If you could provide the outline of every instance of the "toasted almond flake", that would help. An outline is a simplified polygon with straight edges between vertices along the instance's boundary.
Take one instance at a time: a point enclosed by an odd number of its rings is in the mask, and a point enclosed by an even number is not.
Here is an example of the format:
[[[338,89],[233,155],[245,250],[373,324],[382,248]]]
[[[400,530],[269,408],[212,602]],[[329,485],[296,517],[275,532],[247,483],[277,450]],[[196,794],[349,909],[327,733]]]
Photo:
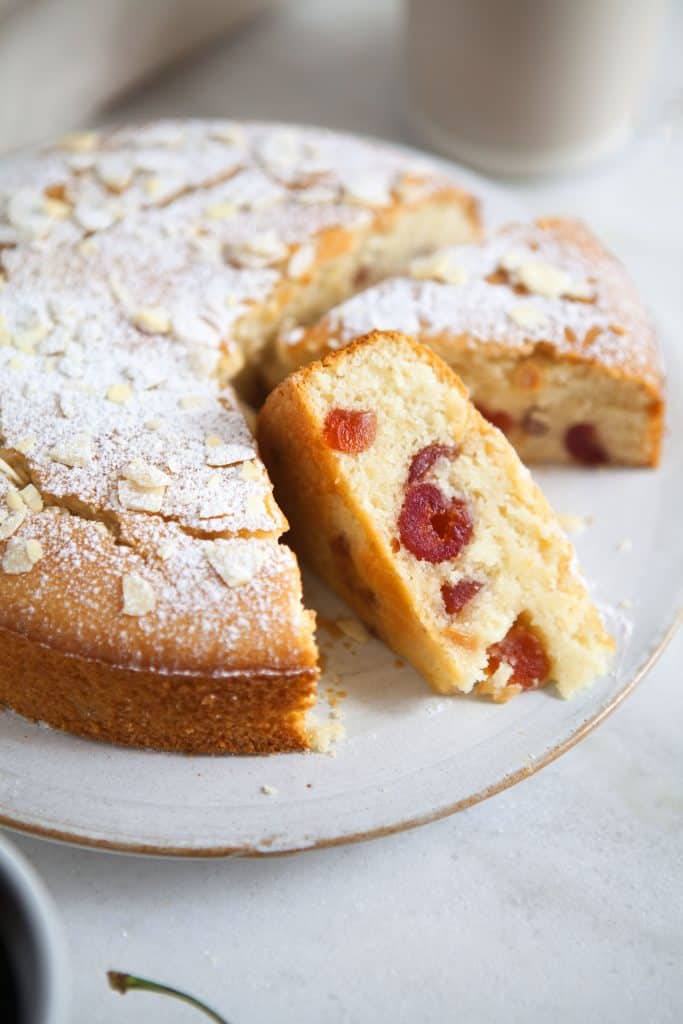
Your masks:
[[[86,435],[78,435],[72,439],[57,444],[49,453],[50,458],[54,461],[72,468],[82,468],[90,464],[92,457],[92,440]]]
[[[42,549],[38,541],[33,541],[18,537],[11,537],[8,541],[2,560],[2,570],[8,574],[21,574],[29,572],[37,561],[42,557]]]
[[[377,178],[369,176],[358,177],[344,186],[345,200],[353,204],[372,207],[382,207],[391,205],[393,201],[391,192],[382,178]]]
[[[61,200],[47,197],[43,203],[43,209],[46,215],[52,219],[61,220],[68,218],[71,212],[71,206],[66,202]]]
[[[87,152],[96,148],[100,137],[96,131],[86,131],[84,132],[76,132],[67,134],[58,140],[58,147],[75,152]]]
[[[115,223],[119,216],[119,212],[113,205],[92,205],[85,203],[79,203],[75,208],[74,213],[74,217],[83,229],[90,232],[95,231],[105,230]]]
[[[229,202],[221,202],[208,205],[203,213],[210,219],[228,219],[234,216],[237,211],[236,204]]]
[[[120,382],[109,387],[106,393],[106,398],[110,401],[116,404],[126,404],[133,396],[133,390],[130,385],[124,382]]]
[[[181,407],[186,410],[198,409],[204,406],[206,400],[204,396],[196,395],[188,395],[180,399],[179,403]]]
[[[295,251],[290,258],[287,267],[287,273],[290,278],[297,279],[302,277],[310,271],[315,263],[316,253],[314,246],[310,244],[304,244]]]
[[[26,508],[25,506],[20,509],[10,512],[0,523],[0,541],[3,541],[12,536],[25,520],[26,516]]]
[[[256,462],[252,459],[243,463],[240,468],[240,476],[246,481],[258,481],[263,479],[262,474]]]
[[[96,168],[98,176],[107,187],[120,192],[129,186],[133,178],[134,168],[129,160],[119,154],[105,154],[97,161]]]
[[[122,507],[129,510],[156,513],[160,512],[163,504],[165,493],[165,487],[149,488],[140,487],[129,480],[119,480],[117,487],[119,501]]]
[[[36,441],[35,437],[27,437],[19,440],[14,447],[23,454],[27,454],[29,452],[35,447]]]
[[[208,562],[227,586],[234,588],[244,585],[257,575],[266,560],[266,553],[263,548],[243,545],[243,543],[226,540],[217,540],[207,543],[206,550]]]
[[[136,617],[140,617],[154,610],[156,606],[156,596],[153,588],[149,582],[135,573],[127,573],[122,578],[123,600],[122,614]]]
[[[162,188],[162,183],[158,176],[151,176],[146,179],[144,186],[144,189],[147,195],[151,197],[157,196],[160,192]]]
[[[547,324],[548,320],[545,314],[536,306],[530,302],[523,302],[516,305],[507,311],[507,316],[520,327],[528,329],[534,329]]]
[[[6,495],[6,504],[9,510],[14,512],[21,511],[24,507],[24,503],[19,491],[10,488]]]
[[[26,555],[32,564],[36,564],[39,560],[43,558],[44,554],[42,546],[39,540],[34,538],[31,538],[26,541]]]
[[[468,270],[454,261],[450,253],[438,253],[433,255],[419,258],[412,261],[410,268],[411,276],[418,279],[430,279],[449,284],[461,285],[466,283],[469,277]]]
[[[208,466],[222,467],[232,465],[254,457],[253,447],[237,442],[223,442],[216,434],[207,439],[205,461]]]
[[[370,634],[359,620],[351,618],[342,617],[335,620],[338,628],[358,644],[366,644],[370,639]]]
[[[41,494],[33,484],[29,483],[19,492],[24,503],[31,511],[36,512],[42,511],[44,506]]]
[[[148,420],[145,424],[146,429],[153,431],[157,431],[161,429],[164,424],[163,420],[159,418]]]
[[[221,342],[221,332],[204,318],[187,309],[183,309],[174,313],[171,323],[171,332],[178,340],[191,345],[198,345],[218,349]]]
[[[172,483],[172,478],[166,473],[154,465],[149,463],[139,458],[132,461],[123,468],[122,472],[122,476],[136,485],[141,488],[148,489],[155,489],[165,487]]]
[[[530,292],[551,298],[555,298],[570,294],[577,286],[568,273],[561,268],[540,260],[529,260],[519,264],[512,272],[513,281],[522,285]]]
[[[146,333],[157,334],[167,334],[170,330],[171,323],[168,313],[160,307],[150,307],[138,309],[133,316],[133,322],[138,328]]]
[[[161,545],[158,551],[160,558],[164,561],[168,561],[178,551],[178,544],[173,541],[168,541]]]
[[[7,461],[1,458],[0,459],[0,473],[4,475],[10,482],[16,485],[21,485],[23,482],[20,476]]]

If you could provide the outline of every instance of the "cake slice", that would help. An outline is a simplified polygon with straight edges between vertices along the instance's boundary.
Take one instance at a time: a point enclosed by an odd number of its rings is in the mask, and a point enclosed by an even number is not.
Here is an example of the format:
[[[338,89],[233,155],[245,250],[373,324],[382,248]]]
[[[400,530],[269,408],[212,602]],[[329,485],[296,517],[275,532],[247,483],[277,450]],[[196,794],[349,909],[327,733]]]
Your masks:
[[[314,326],[283,331],[271,352],[269,372],[272,383],[301,365],[374,329],[401,330],[418,338],[439,354],[463,379],[480,411],[507,435],[525,462],[656,465],[659,459],[664,417],[663,374],[655,331],[624,268],[581,222],[550,217],[531,224],[510,225],[482,244],[454,247],[414,261],[410,273],[375,285],[331,311]]]
[[[501,432],[486,421],[468,399],[463,383],[433,352],[402,334],[375,332],[289,376],[267,399],[258,421],[261,452],[291,526],[293,546],[392,648],[412,662],[438,692],[485,692],[499,700],[554,681],[563,697],[586,686],[604,672],[612,645],[578,571],[574,551],[545,498]]]

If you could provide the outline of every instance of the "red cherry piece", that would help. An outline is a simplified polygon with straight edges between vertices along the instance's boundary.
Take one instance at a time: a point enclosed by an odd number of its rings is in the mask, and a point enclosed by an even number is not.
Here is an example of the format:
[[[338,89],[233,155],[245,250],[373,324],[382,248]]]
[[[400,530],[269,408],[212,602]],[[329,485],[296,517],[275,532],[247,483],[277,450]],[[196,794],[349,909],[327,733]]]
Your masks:
[[[329,447],[345,453],[358,453],[366,450],[374,443],[377,427],[377,422],[375,412],[363,410],[346,410],[337,408],[330,411],[325,419],[324,430],[324,437]]]
[[[502,662],[511,666],[513,672],[506,685],[518,685],[525,689],[537,688],[547,682],[550,674],[550,663],[542,642],[534,630],[516,621],[501,641],[489,647],[488,669],[493,674]]]
[[[577,461],[585,465],[595,465],[606,464],[609,460],[607,454],[600,441],[594,424],[585,422],[576,424],[566,430],[565,437],[565,445],[570,455]]]
[[[446,499],[438,487],[431,484],[418,484],[408,490],[401,509],[398,523],[401,542],[417,559],[437,563],[455,558],[470,540],[473,532],[473,523],[467,502],[459,498]]]
[[[467,603],[480,591],[483,586],[482,582],[472,579],[462,579],[453,585],[444,583],[441,589],[441,594],[446,612],[450,615],[458,614]]]
[[[446,457],[451,459],[455,459],[459,453],[459,449],[456,445],[431,444],[419,450],[412,459],[408,476],[408,484],[412,484],[422,479],[440,457]]]
[[[514,421],[511,415],[503,410],[491,410],[480,404],[475,403],[476,407],[482,416],[499,429],[507,435],[514,425]]]

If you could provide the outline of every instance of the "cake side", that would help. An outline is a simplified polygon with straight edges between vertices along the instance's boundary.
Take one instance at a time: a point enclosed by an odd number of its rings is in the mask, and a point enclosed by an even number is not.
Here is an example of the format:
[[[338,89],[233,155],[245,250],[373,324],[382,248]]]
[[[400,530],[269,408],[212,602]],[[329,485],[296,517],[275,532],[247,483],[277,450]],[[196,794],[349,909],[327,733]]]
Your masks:
[[[293,546],[355,609],[362,618],[442,692],[482,688],[503,699],[522,688],[503,654],[522,632],[530,634],[545,660],[545,670],[535,684],[554,680],[563,696],[587,685],[604,671],[611,645],[576,567],[574,551],[545,499],[501,433],[486,422],[472,406],[460,381],[432,352],[399,335],[376,333],[292,375],[269,396],[259,419],[259,437],[263,455],[292,528]],[[347,422],[375,422],[374,434],[366,447],[341,452],[328,443],[336,412],[357,414]]]
[[[531,225],[511,225],[480,245],[456,247],[413,262],[412,275],[388,280],[347,301],[310,328],[284,331],[277,340],[269,370],[273,383],[291,370],[374,329],[396,329],[415,336],[435,350],[464,379],[477,406],[506,433],[525,462],[656,465],[660,454],[664,415],[663,367],[653,326],[623,268],[580,222],[548,217]]]

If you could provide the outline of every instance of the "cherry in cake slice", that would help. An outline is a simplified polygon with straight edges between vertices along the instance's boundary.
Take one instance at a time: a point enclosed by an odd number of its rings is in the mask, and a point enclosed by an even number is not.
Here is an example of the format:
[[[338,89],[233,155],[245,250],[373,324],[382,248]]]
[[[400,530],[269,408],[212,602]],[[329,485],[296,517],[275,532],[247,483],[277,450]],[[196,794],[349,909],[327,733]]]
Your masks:
[[[259,442],[279,499],[290,521],[294,547],[388,644],[414,664],[438,692],[479,691],[500,699],[553,682],[564,697],[586,686],[605,671],[612,645],[578,571],[575,554],[552,509],[507,440],[473,406],[461,381],[432,351],[402,334],[375,332],[289,376],[267,399],[259,420]]]
[[[480,411],[506,434],[524,461],[566,463],[594,466],[609,464],[657,465],[661,444],[664,408],[662,363],[653,326],[625,270],[581,222],[550,217],[533,223],[509,225],[481,244],[456,246],[414,261],[406,275],[391,278],[336,307],[315,325],[282,332],[271,353],[270,376],[276,381],[291,370],[374,329],[399,330],[414,336],[437,352],[464,381]]]

